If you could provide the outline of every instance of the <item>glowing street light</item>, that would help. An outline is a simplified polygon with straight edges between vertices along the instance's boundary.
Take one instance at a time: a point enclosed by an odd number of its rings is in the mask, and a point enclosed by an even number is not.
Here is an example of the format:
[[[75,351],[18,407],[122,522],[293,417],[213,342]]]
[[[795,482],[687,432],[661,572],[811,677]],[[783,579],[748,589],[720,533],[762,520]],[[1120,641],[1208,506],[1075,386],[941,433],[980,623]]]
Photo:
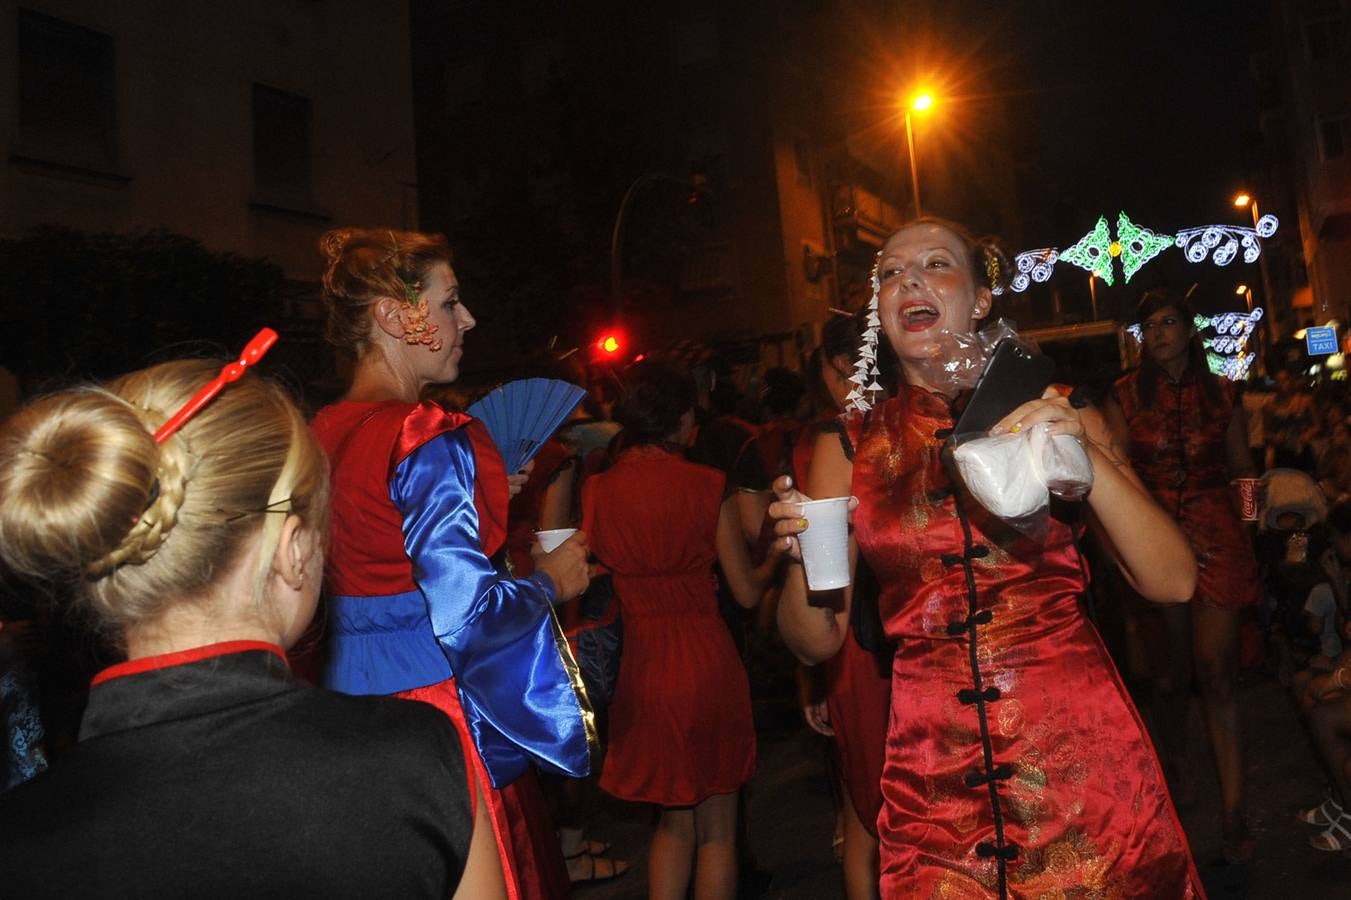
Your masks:
[[[919,187],[917,154],[912,124],[912,113],[925,113],[933,106],[934,100],[933,96],[926,92],[920,92],[910,102],[904,113],[908,157],[916,217],[922,215]]]
[[[1245,295],[1249,290],[1248,286],[1245,284],[1238,284],[1235,291],[1236,295]]]
[[[1264,302],[1268,312],[1272,312],[1273,300],[1272,291],[1266,253],[1262,253],[1258,260],[1262,283]],[[1256,230],[1260,217],[1257,201],[1248,193],[1242,191],[1235,195],[1232,201],[1234,207],[1241,208],[1246,207],[1250,209],[1254,229]],[[1276,316],[1268,316],[1267,328],[1273,340],[1276,336]],[[1248,291],[1248,305],[1252,308],[1252,293]]]

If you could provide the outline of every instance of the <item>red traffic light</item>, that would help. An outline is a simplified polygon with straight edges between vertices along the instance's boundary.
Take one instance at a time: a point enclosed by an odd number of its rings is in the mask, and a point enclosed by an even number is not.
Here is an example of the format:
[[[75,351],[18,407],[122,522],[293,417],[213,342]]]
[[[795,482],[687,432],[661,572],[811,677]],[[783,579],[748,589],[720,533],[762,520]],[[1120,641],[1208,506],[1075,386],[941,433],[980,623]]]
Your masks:
[[[607,356],[613,356],[619,353],[622,348],[622,343],[621,336],[617,333],[611,332],[602,335],[596,343],[596,348],[603,354]]]

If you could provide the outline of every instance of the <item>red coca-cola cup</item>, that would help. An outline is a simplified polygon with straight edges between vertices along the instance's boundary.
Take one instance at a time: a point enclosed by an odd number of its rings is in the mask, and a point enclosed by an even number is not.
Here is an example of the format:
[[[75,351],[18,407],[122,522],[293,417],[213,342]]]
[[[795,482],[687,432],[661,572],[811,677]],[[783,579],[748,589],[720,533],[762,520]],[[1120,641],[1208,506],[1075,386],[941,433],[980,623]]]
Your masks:
[[[1260,509],[1262,504],[1263,482],[1257,478],[1237,478],[1233,483],[1237,493],[1241,520],[1245,522],[1257,522],[1260,517]]]

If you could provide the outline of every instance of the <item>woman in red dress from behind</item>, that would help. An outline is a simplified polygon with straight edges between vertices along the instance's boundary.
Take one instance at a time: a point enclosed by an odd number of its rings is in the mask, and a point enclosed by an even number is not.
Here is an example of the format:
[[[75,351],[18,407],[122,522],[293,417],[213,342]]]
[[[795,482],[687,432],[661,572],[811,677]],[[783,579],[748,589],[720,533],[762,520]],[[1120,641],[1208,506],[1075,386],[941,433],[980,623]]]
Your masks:
[[[694,391],[689,379],[659,364],[636,365],[625,378],[625,395],[616,408],[622,448],[612,468],[589,478],[583,487],[583,526],[599,564],[611,573],[624,622],[624,643],[618,682],[610,709],[609,745],[600,786],[618,798],[662,807],[649,856],[649,897],[685,899],[693,870],[695,898],[732,898],[736,887],[736,796],[753,772],[756,748],[747,676],[718,610],[713,564],[719,562],[738,602],[748,609],[758,601],[765,579],[752,569],[740,532],[734,499],[726,494],[722,472],[686,461],[679,452],[693,424]]]

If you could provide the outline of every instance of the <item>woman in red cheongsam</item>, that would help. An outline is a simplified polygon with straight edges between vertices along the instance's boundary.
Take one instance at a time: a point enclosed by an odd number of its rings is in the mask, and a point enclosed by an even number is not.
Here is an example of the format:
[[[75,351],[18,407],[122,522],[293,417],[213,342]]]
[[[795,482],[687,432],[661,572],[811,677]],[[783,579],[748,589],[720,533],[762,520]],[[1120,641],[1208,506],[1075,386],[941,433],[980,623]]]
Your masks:
[[[1145,347],[1141,366],[1116,382],[1116,398],[1124,414],[1131,463],[1153,496],[1183,529],[1197,558],[1199,577],[1195,597],[1187,606],[1154,606],[1136,612],[1153,651],[1155,720],[1164,768],[1176,788],[1183,776],[1188,710],[1193,671],[1200,691],[1222,791],[1224,855],[1236,862],[1252,853],[1243,812],[1243,774],[1236,681],[1239,667],[1240,627],[1244,614],[1262,599],[1262,591],[1251,543],[1237,515],[1230,478],[1256,475],[1248,449],[1244,412],[1235,384],[1211,374],[1185,298],[1168,290],[1146,292],[1137,309]]]
[[[799,557],[796,535],[807,527],[799,503],[806,497],[857,496],[850,553],[862,553],[881,583],[880,614],[886,633],[896,644],[878,826],[883,898],[1194,897],[1201,892],[1189,851],[1144,728],[1079,600],[1086,585],[1072,525],[1057,507],[1047,514],[1044,536],[1029,537],[981,508],[949,470],[944,451],[954,420],[953,400],[931,373],[936,337],[943,331],[970,333],[1009,274],[1006,258],[953,223],[921,218],[901,229],[884,244],[874,285],[879,326],[900,362],[904,380],[897,397],[846,418],[847,434],[821,436],[803,495],[780,478],[771,511],[787,552]],[[1016,433],[1031,427],[1082,437],[1095,477],[1085,502],[1092,521],[1110,540],[1124,574],[1141,593],[1158,601],[1185,602],[1194,590],[1195,564],[1182,532],[1149,496],[1117,452],[1102,418],[1050,390],[1044,398],[1021,405],[994,427]],[[785,641],[805,663],[837,653],[849,624],[851,590],[809,595],[800,565],[793,565],[780,604],[779,621]]]

